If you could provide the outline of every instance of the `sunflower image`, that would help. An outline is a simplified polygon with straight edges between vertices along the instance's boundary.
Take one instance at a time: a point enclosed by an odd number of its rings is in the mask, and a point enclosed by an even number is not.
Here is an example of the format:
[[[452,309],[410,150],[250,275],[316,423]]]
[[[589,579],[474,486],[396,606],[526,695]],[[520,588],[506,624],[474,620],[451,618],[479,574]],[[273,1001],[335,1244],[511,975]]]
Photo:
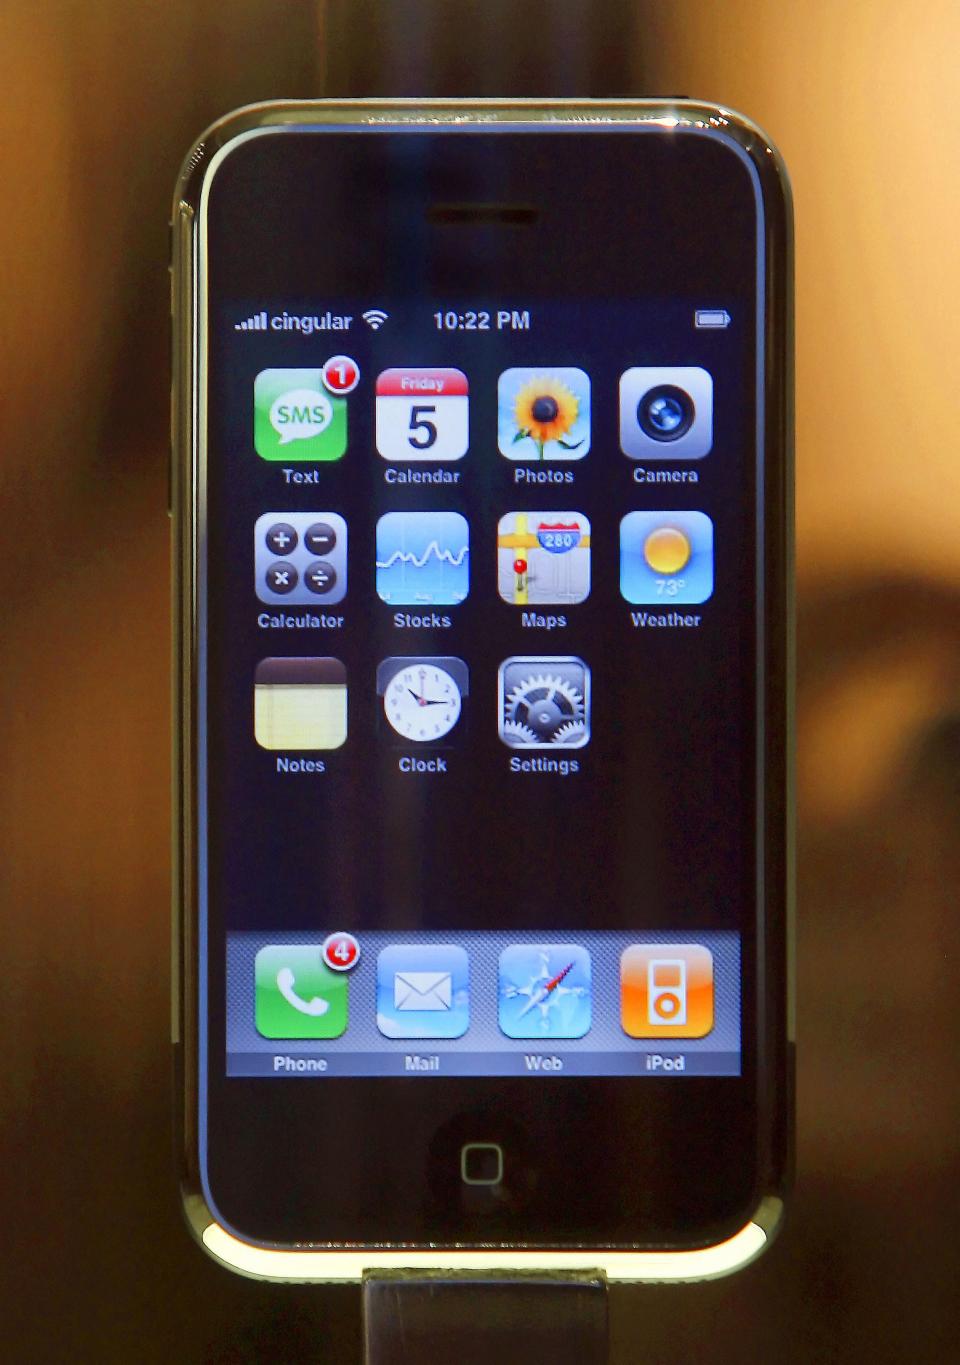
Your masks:
[[[513,444],[529,438],[537,445],[538,459],[544,459],[544,448],[547,442],[556,441],[564,450],[574,450],[583,444],[583,440],[572,443],[562,439],[571,431],[577,420],[580,406],[578,397],[557,377],[537,376],[523,385],[516,397],[514,407],[514,418],[517,430],[513,438]]]

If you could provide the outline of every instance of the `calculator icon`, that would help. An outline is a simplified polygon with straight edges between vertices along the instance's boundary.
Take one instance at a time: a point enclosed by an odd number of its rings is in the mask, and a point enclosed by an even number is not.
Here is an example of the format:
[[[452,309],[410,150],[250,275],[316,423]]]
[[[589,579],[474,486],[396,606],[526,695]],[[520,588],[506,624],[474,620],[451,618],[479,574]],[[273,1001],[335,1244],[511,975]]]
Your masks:
[[[255,524],[255,584],[257,596],[261,601],[272,604],[331,605],[344,600],[347,588],[347,526],[344,518],[333,512],[280,511],[263,513]]]

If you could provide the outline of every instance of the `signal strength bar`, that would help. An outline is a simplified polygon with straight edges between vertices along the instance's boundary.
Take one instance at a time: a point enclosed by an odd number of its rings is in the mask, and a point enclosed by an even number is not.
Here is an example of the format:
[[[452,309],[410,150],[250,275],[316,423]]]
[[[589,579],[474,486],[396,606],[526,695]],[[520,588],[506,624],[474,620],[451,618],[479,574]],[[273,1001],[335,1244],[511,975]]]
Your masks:
[[[235,330],[240,331],[246,331],[253,330],[258,331],[267,330],[267,315],[266,311],[262,311],[247,319],[235,324]]]

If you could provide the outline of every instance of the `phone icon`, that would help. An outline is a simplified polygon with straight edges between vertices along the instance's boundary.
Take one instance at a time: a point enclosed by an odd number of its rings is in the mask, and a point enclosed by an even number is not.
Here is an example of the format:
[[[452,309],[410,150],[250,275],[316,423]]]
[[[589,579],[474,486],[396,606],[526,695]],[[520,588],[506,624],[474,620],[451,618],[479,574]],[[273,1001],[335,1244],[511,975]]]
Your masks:
[[[263,1037],[281,1039],[332,1039],[340,1036],[346,1031],[348,1015],[348,979],[344,974],[333,971],[324,964],[322,944],[314,945],[267,945],[257,952],[255,963],[255,1021],[257,1030]]]

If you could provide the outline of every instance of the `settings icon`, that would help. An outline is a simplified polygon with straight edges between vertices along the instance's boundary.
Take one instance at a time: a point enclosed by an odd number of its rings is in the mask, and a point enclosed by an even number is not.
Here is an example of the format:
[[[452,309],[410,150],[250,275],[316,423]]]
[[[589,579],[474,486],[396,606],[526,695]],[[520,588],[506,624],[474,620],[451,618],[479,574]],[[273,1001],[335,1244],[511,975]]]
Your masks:
[[[499,670],[499,731],[501,739],[511,747],[546,748],[580,748],[588,743],[590,736],[590,669],[580,658],[573,656],[513,656],[502,663]]]

